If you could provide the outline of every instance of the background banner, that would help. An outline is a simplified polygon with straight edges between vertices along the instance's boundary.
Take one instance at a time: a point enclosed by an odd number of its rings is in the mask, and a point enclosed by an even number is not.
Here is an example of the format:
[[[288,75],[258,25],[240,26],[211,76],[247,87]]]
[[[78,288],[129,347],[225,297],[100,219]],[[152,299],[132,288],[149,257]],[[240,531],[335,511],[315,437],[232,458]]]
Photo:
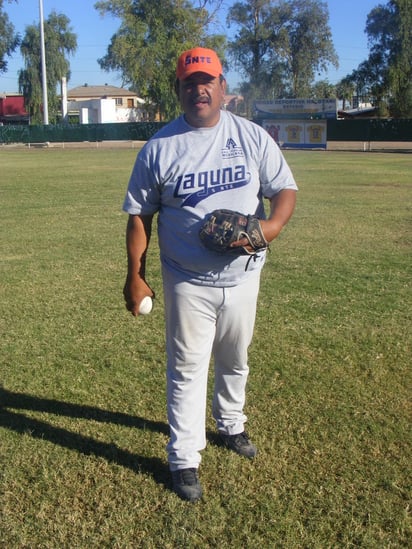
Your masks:
[[[337,115],[337,99],[279,99],[277,100],[259,101],[255,102],[255,106],[256,116],[261,116],[265,114],[269,115],[273,115],[277,118],[332,118],[336,119]]]
[[[263,127],[270,134],[280,147],[285,148],[322,148],[326,149],[327,143],[327,124],[326,120],[309,120],[305,119],[301,120],[293,119],[288,120],[270,119],[266,119],[261,121]]]

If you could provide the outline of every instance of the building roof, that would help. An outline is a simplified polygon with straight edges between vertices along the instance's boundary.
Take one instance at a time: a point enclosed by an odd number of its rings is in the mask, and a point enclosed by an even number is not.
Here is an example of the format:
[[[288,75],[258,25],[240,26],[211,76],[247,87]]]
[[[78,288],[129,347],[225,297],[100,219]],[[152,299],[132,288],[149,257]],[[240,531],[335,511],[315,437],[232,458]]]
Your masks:
[[[364,107],[356,108],[345,110],[338,110],[338,118],[370,118],[375,116],[377,112],[377,107],[369,106],[371,107]]]
[[[0,94],[0,98],[3,99],[10,97],[23,96],[21,95],[24,95],[19,92],[1,92]]]
[[[97,98],[110,97],[137,97],[137,94],[135,92],[127,90],[123,88],[109,85],[95,85],[86,85],[73,88],[68,91],[68,97],[72,98],[72,99],[76,98],[93,97]]]

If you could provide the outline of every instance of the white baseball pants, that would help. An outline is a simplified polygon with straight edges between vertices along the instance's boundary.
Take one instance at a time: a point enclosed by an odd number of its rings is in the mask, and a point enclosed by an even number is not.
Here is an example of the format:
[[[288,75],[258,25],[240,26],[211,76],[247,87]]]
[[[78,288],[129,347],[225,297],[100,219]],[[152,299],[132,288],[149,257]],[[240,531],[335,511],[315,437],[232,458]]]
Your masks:
[[[247,282],[233,287],[221,288],[196,285],[181,281],[167,269],[163,268],[166,328],[167,372],[167,407],[170,430],[170,441],[167,448],[170,471],[192,467],[197,468],[201,460],[200,451],[206,447],[205,427],[208,371],[212,355],[214,359],[214,393],[212,411],[218,430],[227,434],[237,434],[243,432],[246,418],[243,411],[245,400],[245,390],[249,370],[247,362],[249,346],[253,335],[260,278],[260,271],[248,277]]]

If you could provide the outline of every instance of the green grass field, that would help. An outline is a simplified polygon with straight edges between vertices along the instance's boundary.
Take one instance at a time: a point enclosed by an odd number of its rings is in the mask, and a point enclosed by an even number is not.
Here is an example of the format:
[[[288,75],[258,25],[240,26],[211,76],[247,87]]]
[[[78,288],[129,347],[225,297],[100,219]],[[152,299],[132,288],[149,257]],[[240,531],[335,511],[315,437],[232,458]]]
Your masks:
[[[133,319],[125,309],[121,295],[126,267],[124,240],[126,217],[120,210],[136,151],[108,149],[68,150],[0,150],[1,228],[0,533],[0,548],[264,548],[407,548],[412,544],[411,516],[411,226],[412,155],[395,153],[285,152],[300,186],[296,215],[273,246],[263,273],[255,337],[250,353],[250,377],[247,402],[248,430],[260,453],[252,464],[219,446],[210,412],[208,416],[208,446],[204,452],[200,475],[206,497],[195,506],[181,501],[171,491],[165,449],[167,439],[162,294],[156,238],[149,253],[148,278],[158,297],[153,313],[146,318]]]

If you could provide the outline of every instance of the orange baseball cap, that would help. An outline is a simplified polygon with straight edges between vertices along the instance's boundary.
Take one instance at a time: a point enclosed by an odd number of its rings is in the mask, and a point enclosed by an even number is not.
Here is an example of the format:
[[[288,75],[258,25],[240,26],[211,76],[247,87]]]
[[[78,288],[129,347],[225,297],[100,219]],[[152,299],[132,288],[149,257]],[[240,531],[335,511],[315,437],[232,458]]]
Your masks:
[[[214,77],[217,77],[223,73],[222,66],[220,61],[215,51],[210,49],[199,47],[197,47],[186,51],[181,54],[178,60],[176,71],[176,76],[179,80],[183,80],[187,78],[192,74],[196,72],[202,72]]]

